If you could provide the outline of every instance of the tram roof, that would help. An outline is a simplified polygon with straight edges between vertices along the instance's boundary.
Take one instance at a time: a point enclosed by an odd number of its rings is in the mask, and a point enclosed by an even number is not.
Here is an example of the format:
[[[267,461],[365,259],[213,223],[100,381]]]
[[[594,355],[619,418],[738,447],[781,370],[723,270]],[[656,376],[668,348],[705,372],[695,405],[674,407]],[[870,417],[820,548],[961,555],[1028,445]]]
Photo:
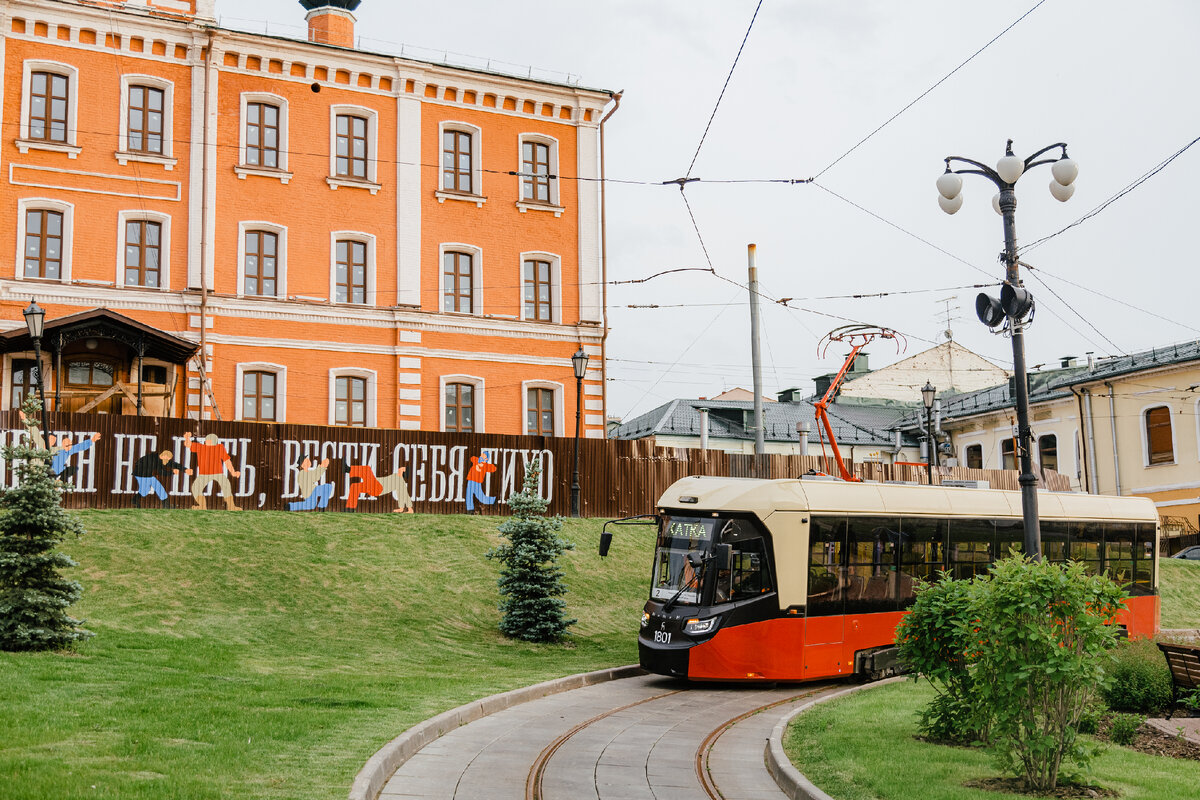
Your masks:
[[[664,492],[658,503],[660,508],[692,510],[701,515],[719,511],[750,512],[764,519],[774,511],[794,511],[838,513],[1020,518],[1022,514],[1021,494],[1016,491],[830,480],[764,479],[691,476],[677,481]],[[1043,518],[1078,518],[1104,520],[1157,521],[1157,510],[1149,498],[1038,491],[1039,516]],[[680,498],[695,498],[695,502],[686,502]]]

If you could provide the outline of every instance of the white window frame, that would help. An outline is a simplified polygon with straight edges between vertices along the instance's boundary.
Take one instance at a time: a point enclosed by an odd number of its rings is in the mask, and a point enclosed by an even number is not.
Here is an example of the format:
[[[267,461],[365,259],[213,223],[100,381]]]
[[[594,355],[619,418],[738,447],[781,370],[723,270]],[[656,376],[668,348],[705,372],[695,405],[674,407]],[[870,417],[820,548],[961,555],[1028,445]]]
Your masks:
[[[519,307],[518,312],[519,319],[546,324],[557,324],[562,322],[562,294],[561,257],[555,254],[543,251],[528,251],[520,254],[518,281],[520,288]],[[524,264],[525,260],[541,260],[550,262],[551,278],[551,317],[549,321],[527,319],[525,315],[524,287],[525,283],[524,272]]]
[[[474,405],[473,410],[475,419],[474,433],[485,433],[485,417],[484,413],[485,403],[485,382],[483,377],[462,374],[448,374],[439,377],[438,401],[437,407],[438,421],[438,430],[446,433],[445,416],[445,392],[447,384],[458,383],[472,385]]]
[[[1142,444],[1141,450],[1144,469],[1174,466],[1179,463],[1178,455],[1179,453],[1176,435],[1177,426],[1173,417],[1173,409],[1169,403],[1157,402],[1143,406],[1139,413],[1139,427]],[[1171,423],[1170,427],[1172,450],[1172,461],[1156,464],[1150,464],[1149,442],[1147,431],[1147,416],[1149,411],[1159,407],[1166,408],[1168,412],[1168,418]]]
[[[1004,442],[1011,442],[1013,447],[1013,457],[1014,465],[1013,469],[1020,471],[1021,467],[1021,462],[1019,453],[1018,442],[1014,441],[1014,436],[1001,436],[997,441],[997,452],[998,461],[995,469],[1004,470],[1005,461],[1004,456]]]
[[[483,251],[480,247],[463,243],[442,243],[439,247],[438,270],[438,286],[437,313],[471,316],[483,316],[482,286],[483,264]],[[444,311],[444,298],[446,287],[444,264],[444,257],[447,252],[466,252],[472,256],[473,271],[472,278],[472,312]]]
[[[437,175],[435,196],[441,204],[447,200],[462,201],[475,203],[477,207],[482,207],[487,198],[483,195],[483,172],[482,167],[483,155],[482,128],[466,122],[455,120],[444,120],[439,123],[437,143]],[[444,149],[444,134],[449,130],[468,134],[471,138],[472,156],[471,173],[473,192],[465,193],[452,189],[448,189],[443,185],[444,171],[442,164]]]
[[[517,161],[520,173],[524,164],[523,151],[525,142],[534,142],[549,145],[549,170],[552,177],[550,181],[550,196],[549,203],[526,198],[523,193],[525,179],[518,173],[517,195],[518,199],[516,204],[522,213],[532,210],[553,212],[555,217],[559,217],[565,210],[560,201],[559,150],[559,140],[543,133],[527,132],[519,134],[518,153]]]
[[[125,287],[124,276],[125,269],[124,262],[126,239],[126,223],[134,221],[145,221],[161,223],[160,245],[160,279],[158,287],[145,287],[131,284],[129,288],[145,289],[149,291],[170,291],[170,280],[171,216],[160,212],[145,210],[125,210],[118,212],[116,278],[115,285],[120,288]]]
[[[118,149],[115,155],[120,165],[125,165],[130,161],[159,164],[169,171],[178,163],[173,157],[174,99],[174,82],[150,75],[132,74],[121,76],[120,111]],[[129,150],[129,129],[128,125],[129,93],[132,86],[143,86],[164,91],[163,150],[162,154],[137,152]]]
[[[287,369],[285,365],[268,362],[245,362],[236,364],[236,379],[235,420],[242,420],[244,408],[244,373],[249,372],[269,372],[275,374],[276,384],[276,395],[275,399],[276,415],[275,423],[286,423]]]
[[[280,95],[263,92],[242,92],[240,96],[238,164],[234,168],[239,178],[244,180],[249,174],[279,179],[286,186],[294,175],[288,171],[289,122],[288,100]],[[246,159],[247,149],[247,120],[248,106],[252,103],[267,103],[278,107],[279,117],[278,167],[274,168],[248,164]]]
[[[1037,453],[1037,465],[1039,469],[1044,468],[1042,457],[1041,439],[1047,436],[1051,436],[1055,437],[1056,456],[1060,465],[1055,468],[1056,471],[1065,474],[1061,468],[1064,464],[1064,461],[1059,444],[1062,438],[1057,429],[1033,435],[1033,443],[1036,447]]]
[[[339,104],[330,106],[329,127],[329,172],[326,182],[335,191],[340,187],[367,188],[374,196],[382,187],[377,178],[379,151],[378,122],[378,112],[365,106]],[[337,137],[336,121],[339,115],[351,115],[365,117],[367,121],[367,139],[368,143],[367,174],[366,180],[337,175],[337,163],[336,145]]]
[[[981,468],[986,469],[986,448],[983,440],[975,440],[961,444],[961,465],[966,469],[968,462],[967,451],[970,447],[977,446],[980,448],[981,462]]]
[[[359,231],[333,231],[330,235],[329,280],[329,303],[337,305],[343,305],[359,307],[374,307],[376,303],[377,288],[376,273],[376,239],[374,235]],[[366,244],[366,273],[367,287],[365,303],[361,304],[348,301],[340,302],[337,298],[336,270],[337,260],[337,244],[338,240],[348,240],[360,242]]]
[[[36,59],[28,59],[23,62],[22,89],[18,139],[15,143],[20,153],[24,154],[32,149],[67,153],[70,159],[74,159],[82,151],[77,142],[79,92],[78,69],[71,65],[61,62]],[[69,97],[67,117],[66,143],[59,143],[29,139],[29,116],[31,109],[31,89],[32,73],[38,71],[52,72],[67,77]]]
[[[71,282],[71,264],[73,248],[73,226],[74,204],[50,198],[18,198],[17,241],[15,272],[14,277],[18,280],[52,281],[55,279],[37,278],[25,278],[24,273],[24,252],[26,229],[26,215],[28,211],[46,210],[59,212],[63,215],[62,260],[59,282],[66,283]]]
[[[366,389],[365,428],[377,428],[377,416],[376,412],[377,398],[377,371],[364,368],[344,367],[346,368],[331,368],[329,372],[327,391],[328,395],[328,424],[332,426],[336,425],[335,418],[336,390],[336,379],[342,377],[357,377],[366,379]]]
[[[263,221],[239,221],[238,225],[237,286],[237,296],[242,297],[283,299],[287,297],[287,243],[288,227],[279,224]],[[245,239],[247,232],[260,231],[272,233],[277,236],[277,249],[276,260],[277,264],[276,291],[275,295],[249,295],[245,293],[245,260],[246,252]]]
[[[560,382],[541,380],[528,380],[521,383],[523,412],[521,422],[522,435],[535,435],[528,432],[529,389],[549,389],[553,391],[554,413],[553,436],[558,437],[565,436],[565,394],[564,385]]]

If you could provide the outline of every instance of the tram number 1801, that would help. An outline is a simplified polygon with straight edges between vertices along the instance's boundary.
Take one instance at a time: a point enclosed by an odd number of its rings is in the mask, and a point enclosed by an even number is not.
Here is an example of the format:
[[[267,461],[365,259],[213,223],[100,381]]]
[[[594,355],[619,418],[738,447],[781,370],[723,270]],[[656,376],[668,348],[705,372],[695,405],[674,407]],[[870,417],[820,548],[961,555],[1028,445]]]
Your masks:
[[[654,631],[654,641],[658,644],[670,644],[672,634],[670,632],[660,631]]]

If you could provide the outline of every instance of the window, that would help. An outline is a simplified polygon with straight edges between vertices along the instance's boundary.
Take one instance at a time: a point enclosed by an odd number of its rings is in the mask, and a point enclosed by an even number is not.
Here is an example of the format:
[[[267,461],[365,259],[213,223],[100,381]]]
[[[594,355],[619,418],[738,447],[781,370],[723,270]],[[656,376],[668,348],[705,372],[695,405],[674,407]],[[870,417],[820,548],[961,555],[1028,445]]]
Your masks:
[[[243,257],[244,279],[244,295],[249,296],[263,296],[272,297],[277,296],[278,282],[279,236],[274,232],[262,230],[246,230],[244,236],[244,253]]]
[[[124,286],[138,286],[157,289],[161,284],[162,225],[158,222],[146,220],[130,220],[125,222],[124,260],[123,267],[124,273],[123,282]]]
[[[1171,428],[1170,410],[1165,406],[1158,406],[1144,411],[1145,429],[1145,434],[1147,446],[1147,465],[1169,464],[1174,462],[1172,429]]]
[[[38,385],[38,367],[36,362],[31,359],[13,359],[11,363],[11,382],[10,409],[20,409],[26,397],[36,393]]]
[[[468,383],[446,383],[444,391],[444,431],[466,433],[475,432],[475,386]]]
[[[101,387],[105,388],[110,387],[114,384],[115,376],[115,366],[106,361],[83,359],[75,359],[68,362],[66,366],[66,385],[93,388]]]
[[[141,382],[151,384],[166,385],[168,380],[168,367],[165,365],[155,365],[143,364],[141,372]]]
[[[368,160],[370,155],[368,133],[368,119],[361,116],[346,114],[340,114],[336,116],[335,175],[341,178],[368,180]]]
[[[366,303],[367,293],[367,246],[365,242],[350,240],[338,240],[335,247],[335,292],[336,302],[361,304]]]
[[[442,184],[443,190],[474,194],[473,175],[473,138],[469,132],[457,130],[443,130],[442,168],[443,178]]]
[[[550,145],[540,141],[523,141],[522,146],[522,198],[528,201],[546,203],[551,203],[551,176]]]
[[[1043,469],[1058,470],[1057,437],[1053,434],[1049,434],[1038,437],[1038,447],[1041,466]]]
[[[443,310],[449,312],[474,313],[474,257],[471,253],[448,251],[443,255]]]
[[[551,263],[544,260],[528,259],[523,262],[523,319],[549,322],[552,321],[552,280]]]
[[[36,71],[31,74],[29,94],[28,135],[29,139],[68,144],[68,132],[70,125],[71,82],[68,76],[47,71]]]
[[[964,450],[964,463],[967,468],[976,469],[983,469],[983,448],[981,444],[973,444],[967,446]]]
[[[1001,461],[1001,469],[1006,470],[1013,470],[1017,469],[1017,464],[1015,456],[1015,439],[1011,437],[1006,437],[1000,441]]]
[[[15,143],[20,153],[27,153],[30,149],[47,150],[67,153],[70,158],[75,158],[81,150],[76,145],[77,130],[78,70],[70,64],[30,59],[23,62],[21,104],[18,138]]]
[[[64,215],[58,211],[39,209],[30,209],[25,211],[24,246],[24,278],[40,278],[57,280],[63,277],[63,259]]]
[[[127,125],[128,129],[128,151],[160,155],[164,153],[165,93],[161,88],[131,84],[128,91]]]
[[[363,427],[367,425],[367,381],[364,377],[346,376],[340,376],[335,379],[334,412],[334,425]]]
[[[265,102],[251,102],[246,104],[245,121],[245,135],[246,141],[244,163],[249,166],[256,166],[271,169],[281,168],[280,153],[280,107],[274,104]]]
[[[554,390],[547,388],[530,388],[527,392],[527,420],[526,433],[530,435],[549,436],[555,435],[555,413]]]
[[[249,371],[242,374],[242,389],[241,420],[271,422],[276,421],[276,377],[273,372],[259,371]]]

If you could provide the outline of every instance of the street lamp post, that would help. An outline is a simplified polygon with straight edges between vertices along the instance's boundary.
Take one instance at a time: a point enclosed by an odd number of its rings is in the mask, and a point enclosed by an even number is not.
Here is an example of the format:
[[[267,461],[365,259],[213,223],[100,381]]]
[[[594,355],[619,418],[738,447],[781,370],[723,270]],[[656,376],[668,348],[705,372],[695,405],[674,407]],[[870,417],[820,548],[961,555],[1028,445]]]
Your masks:
[[[31,298],[31,303],[23,312],[30,337],[33,343],[38,380],[37,384],[39,399],[41,406],[41,417],[43,442],[48,445],[49,441],[48,416],[45,402],[43,372],[41,357],[41,341],[44,330],[45,311]]]
[[[947,157],[945,173],[937,179],[939,205],[948,214],[954,214],[962,205],[962,174],[982,175],[992,181],[1000,191],[993,199],[993,207],[1003,218],[1004,250],[1001,255],[1006,271],[999,300],[983,292],[976,299],[977,316],[991,329],[1003,326],[1000,332],[1009,332],[1012,342],[1018,426],[1019,475],[1024,525],[1024,554],[1032,558],[1041,558],[1041,542],[1036,493],[1037,477],[1033,474],[1031,453],[1032,435],[1029,418],[1027,373],[1022,332],[1027,322],[1025,318],[1033,309],[1033,299],[1020,280],[1015,228],[1015,182],[1031,168],[1044,164],[1052,164],[1051,194],[1062,203],[1074,194],[1074,181],[1078,173],[1077,165],[1068,157],[1066,143],[1058,143],[1042,148],[1023,160],[1013,154],[1012,140],[1008,140],[1005,154],[994,168],[975,160],[955,156]],[[952,162],[964,164],[971,168],[952,169]],[[1041,157],[1054,150],[1061,151],[1057,157]]]
[[[933,486],[933,464],[935,444],[932,423],[932,411],[936,394],[936,389],[928,380],[921,390],[922,400],[926,414],[927,456],[927,473],[929,485]]]
[[[573,368],[577,383],[577,407],[575,433],[574,458],[574,465],[571,489],[571,517],[576,518],[580,517],[579,443],[581,428],[582,392],[582,381],[585,374],[589,357],[581,348],[572,357]]]

